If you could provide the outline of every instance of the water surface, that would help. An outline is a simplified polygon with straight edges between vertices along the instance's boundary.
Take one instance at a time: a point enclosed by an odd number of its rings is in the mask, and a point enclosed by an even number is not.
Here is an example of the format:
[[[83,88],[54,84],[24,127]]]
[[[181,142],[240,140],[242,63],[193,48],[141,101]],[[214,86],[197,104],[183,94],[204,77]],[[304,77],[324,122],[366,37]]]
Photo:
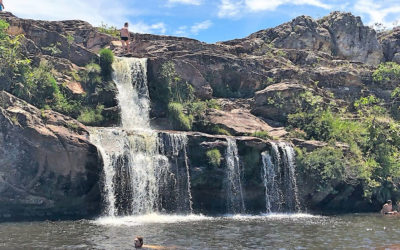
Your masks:
[[[134,216],[115,218],[101,218],[93,221],[87,220],[74,221],[44,222],[0,223],[0,249],[133,249],[133,239],[135,235],[143,235],[147,244],[167,246],[177,246],[177,249],[264,249],[268,248],[279,249],[360,249],[381,247],[400,243],[400,217],[385,217],[373,214],[364,214],[327,217],[302,214],[287,215],[277,214],[257,216],[248,216],[242,215],[219,217],[209,217],[198,215],[183,216],[161,215],[154,214],[143,216]]]

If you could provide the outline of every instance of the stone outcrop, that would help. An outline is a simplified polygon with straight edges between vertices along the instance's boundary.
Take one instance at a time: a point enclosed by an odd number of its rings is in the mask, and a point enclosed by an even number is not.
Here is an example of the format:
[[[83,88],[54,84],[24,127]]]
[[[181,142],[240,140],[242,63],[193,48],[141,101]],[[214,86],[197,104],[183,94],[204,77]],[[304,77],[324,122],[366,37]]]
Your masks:
[[[394,30],[384,32],[380,34],[379,35],[379,39],[382,45],[383,49],[384,57],[385,61],[393,61],[400,64],[400,27],[397,27],[393,29]]]
[[[264,118],[283,122],[286,121],[287,115],[296,111],[297,108],[299,107],[298,102],[299,95],[306,92],[308,89],[302,85],[293,83],[277,83],[269,86],[263,90],[256,92],[254,106],[252,110],[253,114],[264,117]]]
[[[377,65],[382,61],[383,57],[382,47],[378,41],[376,33],[373,29],[363,25],[360,17],[354,17],[351,13],[333,12],[331,14],[319,20],[315,20],[307,16],[301,16],[296,18],[289,22],[270,29],[260,31],[253,34],[246,38],[226,42],[225,44],[232,45],[241,45],[250,49],[256,54],[266,43],[278,48],[293,49],[302,49],[320,51],[346,60],[365,63],[371,65]]]
[[[207,112],[206,119],[211,123],[219,126],[228,131],[233,135],[247,135],[256,132],[264,131],[268,132],[268,135],[272,137],[279,138],[285,136],[287,133],[284,128],[280,127],[273,127],[261,119],[253,115],[247,110],[240,109],[236,109],[229,111],[225,111],[212,109]]]
[[[42,111],[11,95],[4,91],[0,91],[0,98],[0,220],[16,219],[86,217],[98,213],[100,206],[100,188],[101,160],[98,155],[96,147],[88,141],[88,132],[83,125],[72,119],[52,111]]]

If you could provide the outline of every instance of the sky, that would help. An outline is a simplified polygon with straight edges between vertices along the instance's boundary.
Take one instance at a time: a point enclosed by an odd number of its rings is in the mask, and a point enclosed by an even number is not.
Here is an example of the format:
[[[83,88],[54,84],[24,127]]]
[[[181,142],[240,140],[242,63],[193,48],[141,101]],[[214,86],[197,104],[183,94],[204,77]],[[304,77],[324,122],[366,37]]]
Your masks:
[[[130,23],[129,29],[133,32],[190,37],[202,41],[211,43],[245,37],[259,30],[274,27],[290,20],[300,15],[306,15],[316,18],[320,18],[336,10],[350,12],[361,17],[365,25],[372,25],[379,22],[389,29],[395,25],[400,25],[400,0],[108,0],[87,0],[83,1],[77,0],[3,0],[6,10],[21,18],[49,20],[65,20],[78,19],[87,21],[95,26],[106,24],[120,28],[125,21]]]

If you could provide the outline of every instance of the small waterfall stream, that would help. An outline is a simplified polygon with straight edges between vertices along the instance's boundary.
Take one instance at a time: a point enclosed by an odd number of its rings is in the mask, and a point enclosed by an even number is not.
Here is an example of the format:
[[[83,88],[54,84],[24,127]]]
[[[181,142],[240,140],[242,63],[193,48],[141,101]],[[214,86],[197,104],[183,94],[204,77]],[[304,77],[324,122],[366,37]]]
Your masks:
[[[245,206],[243,197],[243,193],[241,181],[241,172],[240,163],[236,141],[234,138],[229,138],[228,136],[227,141],[227,147],[225,157],[227,168],[226,174],[227,178],[226,191],[227,189],[227,212],[231,214],[244,213],[245,211]]]
[[[105,214],[109,216],[126,215],[140,215],[163,211],[163,200],[172,192],[167,188],[172,187],[174,194],[183,194],[178,197],[180,203],[175,202],[176,206],[173,210],[180,212],[192,212],[189,169],[186,151],[187,139],[185,135],[178,135],[167,133],[161,139],[156,131],[151,130],[149,120],[149,99],[146,72],[146,59],[128,58],[117,58],[113,65],[114,70],[113,78],[118,90],[117,97],[121,112],[121,127],[113,128],[92,128],[90,139],[98,147],[104,162],[104,186]],[[177,157],[182,154],[186,167],[181,175],[176,173],[178,162]],[[167,157],[168,151],[172,161]],[[171,201],[167,199],[167,205]]]
[[[298,197],[298,192],[295,173],[295,152],[290,144],[283,142],[276,143],[271,141],[271,152],[265,152],[261,153],[263,166],[262,176],[265,188],[266,210],[268,213],[275,212],[296,212],[300,211],[300,205]]]

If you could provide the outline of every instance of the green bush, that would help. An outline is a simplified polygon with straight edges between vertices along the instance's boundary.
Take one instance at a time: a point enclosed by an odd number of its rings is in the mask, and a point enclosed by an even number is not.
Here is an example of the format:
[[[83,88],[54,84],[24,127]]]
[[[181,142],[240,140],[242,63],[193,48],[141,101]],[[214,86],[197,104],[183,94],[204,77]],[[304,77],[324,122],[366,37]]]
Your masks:
[[[101,83],[101,68],[98,64],[92,63],[90,63],[85,66],[85,69],[80,71],[80,78],[84,83],[88,85],[88,87],[93,89],[95,88],[97,84]]]
[[[209,128],[207,129],[209,133],[217,135],[224,135],[231,136],[232,134],[227,130],[223,128],[222,128],[218,125],[212,124],[214,125],[209,125]]]
[[[107,81],[111,79],[112,71],[113,71],[112,66],[112,64],[114,60],[114,56],[113,52],[109,49],[102,49],[99,51],[100,59],[100,64],[102,75],[104,80],[108,80]]]
[[[77,120],[86,125],[99,125],[103,120],[102,112],[104,108],[104,106],[102,105],[98,105],[95,109],[86,107],[82,110],[80,115],[78,116]]]
[[[174,128],[179,130],[190,131],[192,128],[193,118],[194,117],[185,115],[183,111],[183,107],[182,104],[178,103],[170,103],[168,106],[168,117]]]
[[[14,37],[9,36],[6,32],[9,26],[8,23],[0,19],[0,76],[2,80],[0,83],[0,89],[19,89],[22,87],[17,84],[23,81],[22,77],[25,73],[30,67],[30,60],[23,57],[21,46],[21,40],[23,37],[23,35],[19,35]]]
[[[353,175],[349,175],[350,171],[347,170],[349,164],[348,163],[341,149],[336,148],[329,146],[327,146],[320,149],[318,149],[308,154],[302,155],[297,158],[301,161],[299,165],[305,170],[306,175],[315,175],[315,179],[320,181],[321,184],[324,184],[329,181],[345,181],[349,178],[358,177]]]
[[[120,30],[118,29],[114,26],[110,26],[106,24],[102,23],[101,22],[101,26],[97,28],[99,32],[107,34],[117,38],[119,38],[120,34]]]
[[[388,62],[384,63],[381,63],[378,67],[374,72],[372,76],[374,81],[380,83],[385,83],[389,81],[393,81],[397,83],[400,79],[400,65],[394,62]]]
[[[250,136],[260,138],[266,140],[271,139],[273,138],[269,135],[268,131],[255,131],[257,132],[252,132],[254,133],[250,134]]]
[[[209,164],[210,165],[214,167],[219,167],[221,163],[221,154],[219,150],[217,149],[210,149],[212,150],[208,150],[206,153],[207,160]]]

